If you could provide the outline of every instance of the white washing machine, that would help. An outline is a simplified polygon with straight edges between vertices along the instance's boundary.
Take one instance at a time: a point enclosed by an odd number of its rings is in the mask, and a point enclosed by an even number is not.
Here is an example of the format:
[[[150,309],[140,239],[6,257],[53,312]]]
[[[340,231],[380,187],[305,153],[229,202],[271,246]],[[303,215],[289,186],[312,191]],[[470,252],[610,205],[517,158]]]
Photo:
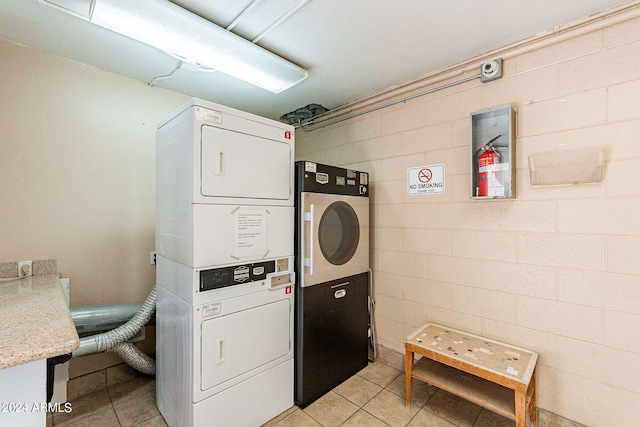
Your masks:
[[[194,98],[157,127],[157,224],[156,229],[157,275],[157,405],[169,426],[259,426],[293,405],[294,276],[293,130],[291,126]]]

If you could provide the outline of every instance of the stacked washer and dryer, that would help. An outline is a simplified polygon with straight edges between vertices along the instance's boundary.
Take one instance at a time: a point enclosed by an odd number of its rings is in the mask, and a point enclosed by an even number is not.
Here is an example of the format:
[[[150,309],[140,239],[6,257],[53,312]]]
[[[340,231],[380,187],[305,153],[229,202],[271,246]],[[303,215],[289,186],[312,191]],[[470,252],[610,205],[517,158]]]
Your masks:
[[[201,426],[259,426],[293,405],[294,356],[294,140],[291,126],[194,98],[157,126],[157,201],[156,214],[157,292],[157,406],[170,427]]]
[[[157,310],[156,316],[157,406],[170,427],[242,427],[259,426],[295,404],[305,407],[367,365],[370,339],[369,206],[367,173],[309,162],[296,162],[294,171],[294,130],[288,125],[194,98],[158,125],[156,157],[156,198]]]

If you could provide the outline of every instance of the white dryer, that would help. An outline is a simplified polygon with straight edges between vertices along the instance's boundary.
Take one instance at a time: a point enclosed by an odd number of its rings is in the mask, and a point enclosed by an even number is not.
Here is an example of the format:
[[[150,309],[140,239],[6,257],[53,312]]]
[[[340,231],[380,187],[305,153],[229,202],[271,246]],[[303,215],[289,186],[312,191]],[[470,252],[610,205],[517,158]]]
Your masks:
[[[170,427],[201,426],[259,426],[293,405],[294,276],[294,211],[293,128],[288,125],[194,98],[160,124],[157,131],[157,197],[156,218],[157,286],[157,406]]]
[[[195,268],[230,264],[242,261],[293,255],[293,225],[294,186],[293,175],[294,135],[292,126],[200,100],[193,99],[157,127],[156,178],[157,203],[156,246],[158,255]]]

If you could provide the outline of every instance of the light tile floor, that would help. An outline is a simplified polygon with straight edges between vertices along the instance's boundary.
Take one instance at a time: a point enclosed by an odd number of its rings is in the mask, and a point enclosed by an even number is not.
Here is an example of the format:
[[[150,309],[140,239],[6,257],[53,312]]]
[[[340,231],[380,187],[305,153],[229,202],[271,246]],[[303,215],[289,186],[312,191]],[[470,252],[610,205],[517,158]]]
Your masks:
[[[267,423],[262,427],[344,427],[363,426],[367,427],[390,426],[431,427],[515,427],[514,422],[434,387],[414,380],[412,406],[407,408],[404,401],[404,373],[381,362],[376,361],[304,409],[293,407]],[[72,401],[73,410],[70,414],[56,413],[50,417],[48,425],[56,427],[60,426],[121,427],[131,426],[144,427],[162,427],[167,426],[155,405],[155,379],[148,377],[139,377],[92,393]]]

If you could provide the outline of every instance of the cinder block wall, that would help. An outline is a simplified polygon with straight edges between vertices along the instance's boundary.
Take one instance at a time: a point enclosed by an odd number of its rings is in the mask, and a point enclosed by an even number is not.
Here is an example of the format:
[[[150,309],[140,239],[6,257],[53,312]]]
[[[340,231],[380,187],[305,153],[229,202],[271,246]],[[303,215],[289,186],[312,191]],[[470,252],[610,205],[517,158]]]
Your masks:
[[[583,27],[560,32],[549,45],[531,50],[511,48],[497,54],[505,57],[503,79],[488,83],[473,81],[310,132],[297,130],[296,158],[356,168],[371,172],[371,261],[377,305],[376,321],[379,344],[401,352],[403,338],[426,321],[441,323],[539,351],[538,404],[543,409],[589,426],[635,426],[640,418],[640,226],[640,21],[637,9],[624,16],[594,17],[594,22],[605,23],[603,27],[585,32]],[[509,103],[517,110],[517,199],[489,201],[470,200],[470,113]],[[558,187],[531,187],[527,156],[551,151],[580,150],[593,147],[606,147],[605,179],[601,183]],[[446,192],[441,195],[407,195],[407,168],[440,163],[446,164]]]

